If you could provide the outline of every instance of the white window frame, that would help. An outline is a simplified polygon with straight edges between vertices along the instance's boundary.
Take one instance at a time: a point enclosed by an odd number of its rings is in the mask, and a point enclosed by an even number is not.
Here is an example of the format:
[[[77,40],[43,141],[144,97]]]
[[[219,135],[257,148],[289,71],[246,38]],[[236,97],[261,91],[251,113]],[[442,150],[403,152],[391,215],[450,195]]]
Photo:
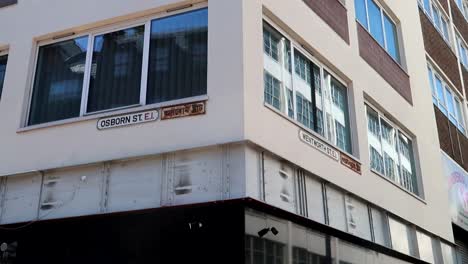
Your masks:
[[[450,117],[454,118],[456,120],[456,124],[454,124],[460,132],[462,132],[465,136],[467,132],[466,123],[464,113],[464,103],[463,96],[461,95],[446,82],[444,81],[445,79],[439,73],[431,63],[427,63],[427,68],[432,70],[432,77],[431,81],[433,85],[435,90],[432,95],[436,99],[437,103],[437,107],[442,110],[447,112],[446,117],[453,123]],[[443,98],[439,98],[436,85],[436,78],[441,80],[443,92]],[[454,114],[450,113],[448,105],[448,98],[447,93],[451,94],[453,99],[452,103],[454,107]],[[460,104],[460,111],[462,116],[458,116],[458,112],[456,104],[457,99]],[[464,130],[466,131],[462,131],[461,126]]]
[[[286,39],[290,42],[291,62],[291,73],[294,77],[295,71],[295,65],[294,50],[296,50],[307,59],[318,67],[320,68],[322,99],[321,104],[325,105],[326,101],[325,96],[329,96],[332,101],[331,92],[326,91],[325,86],[325,80],[324,75],[325,71],[347,89],[347,100],[349,124],[350,140],[351,154],[337,146],[336,131],[334,122],[331,126],[332,130],[332,140],[325,138],[329,133],[329,126],[326,125],[326,115],[325,111],[322,111],[323,130],[323,136],[312,129],[297,121],[297,106],[296,89],[294,83],[292,86],[293,96],[293,100],[294,119],[288,116],[287,101],[286,94],[288,89],[284,84],[284,80],[279,80],[280,84],[281,94],[285,102],[281,102],[282,108],[286,106],[285,111],[277,109],[265,102],[265,98],[263,98],[264,105],[280,114],[303,129],[316,136],[343,152],[354,157],[356,153],[353,137],[354,133],[352,127],[350,103],[350,89],[346,82],[342,78],[338,76],[329,68],[308,52],[300,43],[295,41],[291,36],[285,32],[270,19],[265,15],[262,20],[267,23],[272,29],[277,31]],[[280,48],[279,53],[280,63],[284,61],[284,49]],[[280,40],[279,48],[284,46],[284,40]],[[284,71],[288,71],[282,65],[282,74],[284,79]],[[311,74],[311,82],[314,83],[314,76]],[[310,92],[315,93],[315,89]],[[263,48],[262,44],[262,53],[264,53]],[[295,81],[291,80],[292,84]],[[274,76],[273,74],[269,73],[270,75]]]
[[[399,174],[400,178],[393,180],[386,176],[385,173],[386,169],[385,160],[383,160],[383,167],[384,173],[382,173],[374,169],[369,166],[370,170],[374,173],[378,175],[391,182],[400,188],[422,200],[423,196],[419,174],[417,156],[416,151],[417,149],[415,145],[416,144],[416,140],[397,125],[385,116],[381,111],[366,100],[365,101],[366,128],[366,133],[368,133],[368,108],[371,108],[378,115],[379,131],[379,140],[381,147],[383,146],[382,137],[382,124],[381,120],[383,120],[393,128],[397,132],[395,145],[398,151],[398,160],[395,160],[396,165],[399,165]],[[413,185],[414,190],[412,191],[405,188],[401,181],[402,174],[403,176],[400,156],[400,152],[399,135],[401,134],[411,140],[412,143],[413,161],[414,170],[413,175],[415,179],[414,186]],[[370,160],[371,153],[369,151],[369,139],[367,145],[368,156]],[[381,157],[384,159],[384,156]]]
[[[149,104],[146,103],[147,84],[148,73],[151,30],[151,24],[153,20],[169,17],[176,15],[208,8],[208,3],[201,3],[186,7],[182,6],[182,9],[173,9],[142,17],[128,21],[119,22],[106,26],[91,29],[76,33],[72,32],[61,34],[57,37],[52,37],[36,41],[35,53],[30,81],[26,111],[20,129],[20,131],[78,121],[116,114],[156,108],[164,106],[203,100],[208,99],[207,94],[204,95],[172,100],[159,103]],[[95,37],[106,34],[139,26],[144,26],[144,34],[141,81],[140,86],[140,96],[139,103],[131,105],[91,112],[87,112],[90,79],[90,75],[92,66],[92,56],[94,52],[94,43]],[[34,125],[28,125],[30,117],[36,75],[39,51],[43,47],[49,45],[75,39],[87,36],[88,42],[82,91],[80,109],[80,114],[76,117],[48,122]]]
[[[378,1],[374,0],[364,0],[365,5],[366,19],[366,24],[364,27],[369,33],[376,42],[380,44],[374,36],[372,35],[371,30],[371,25],[369,17],[368,2],[366,1],[373,1],[378,7],[380,11],[380,17],[382,25],[382,29],[384,41],[384,49],[388,54],[398,65],[402,65],[403,61],[402,57],[402,53],[400,45],[400,38],[398,32],[398,27],[399,23],[396,22],[393,18],[384,8]],[[395,26],[396,32],[395,31],[396,44],[398,55],[399,61],[390,54],[388,50],[388,46],[385,27],[384,19],[384,15],[386,15]],[[357,22],[360,23],[360,21],[356,19]]]
[[[433,25],[448,45],[451,46],[450,27],[450,20],[444,10],[437,1],[431,0],[429,0],[430,6],[429,5],[430,15],[426,12],[424,0],[418,0],[418,4],[419,4],[423,11],[429,18],[429,19]],[[439,23],[441,26],[441,28],[438,27],[436,23],[434,13],[437,11],[439,15]],[[445,22],[446,23],[448,32],[446,32],[447,36],[445,34],[443,26],[443,22]],[[434,6],[438,9],[435,11],[434,10]]]
[[[464,39],[462,38],[458,32],[456,33],[457,43],[457,52],[460,63],[464,66],[464,67],[468,72],[468,46]],[[459,54],[464,51],[464,54],[466,59],[465,63],[462,59],[462,54]],[[463,50],[461,48],[462,46]]]

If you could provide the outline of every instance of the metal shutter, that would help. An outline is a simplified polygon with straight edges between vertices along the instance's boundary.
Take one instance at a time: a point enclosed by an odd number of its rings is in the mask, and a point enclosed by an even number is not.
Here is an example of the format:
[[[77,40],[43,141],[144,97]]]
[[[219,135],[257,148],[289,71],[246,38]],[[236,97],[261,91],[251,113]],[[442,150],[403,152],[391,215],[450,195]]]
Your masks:
[[[468,264],[468,243],[465,242],[457,239],[456,238],[455,242],[457,246],[457,254],[459,259],[459,263],[464,264]]]

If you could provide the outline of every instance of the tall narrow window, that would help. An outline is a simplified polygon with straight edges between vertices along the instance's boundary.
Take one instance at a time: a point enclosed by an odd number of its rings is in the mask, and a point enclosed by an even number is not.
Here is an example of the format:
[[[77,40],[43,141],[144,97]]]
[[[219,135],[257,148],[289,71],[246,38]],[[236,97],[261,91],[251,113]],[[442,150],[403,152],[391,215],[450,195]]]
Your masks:
[[[30,112],[29,125],[33,125],[53,121],[75,117],[79,116],[80,112],[81,98],[88,41],[88,37],[82,37],[40,47],[37,62]]]
[[[419,195],[416,174],[412,140],[408,137],[392,123],[385,119],[376,111],[370,107],[366,106],[368,125],[368,134],[370,157],[371,165],[371,169],[385,176],[410,192]]]
[[[345,152],[352,153],[352,149],[348,103],[348,90],[344,85],[317,63],[313,62],[314,58],[265,22],[263,35],[264,71],[264,102],[298,122],[304,127],[314,131]]]
[[[94,44],[92,66],[89,91],[87,112],[93,112],[105,110],[138,104],[140,100],[140,91],[142,66],[144,31],[144,26],[141,26],[96,36],[94,40]]]
[[[382,16],[381,11],[378,5],[372,0],[367,0],[368,12],[370,28],[370,32],[379,43],[383,46],[385,46],[384,33],[383,34]]]
[[[8,56],[6,55],[2,56],[0,56],[0,99],[1,99],[3,88],[5,76],[7,63],[8,59]]]
[[[366,0],[355,0],[355,5],[356,17],[359,22],[367,29],[368,29],[367,17],[366,6]]]
[[[182,14],[155,20],[151,22],[151,33],[150,56],[148,76],[147,99],[147,104],[186,98],[207,94],[207,63],[208,41],[208,9],[202,9]]]

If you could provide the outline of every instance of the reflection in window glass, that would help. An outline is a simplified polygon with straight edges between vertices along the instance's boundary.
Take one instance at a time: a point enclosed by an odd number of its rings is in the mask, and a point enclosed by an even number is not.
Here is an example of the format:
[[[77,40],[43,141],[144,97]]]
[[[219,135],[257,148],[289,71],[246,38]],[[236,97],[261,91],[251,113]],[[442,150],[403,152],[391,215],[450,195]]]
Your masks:
[[[373,37],[379,42],[381,46],[385,47],[383,29],[382,24],[381,13],[380,9],[377,5],[373,0],[367,0],[368,10],[370,29],[370,31]]]
[[[355,0],[355,8],[357,20],[367,29],[368,29],[367,17],[365,0]]]
[[[370,156],[371,165],[371,169],[372,169],[384,175],[384,170],[382,150],[381,140],[380,133],[380,126],[378,114],[373,110],[371,108],[367,108],[368,130],[368,136]]]
[[[398,62],[400,63],[400,55],[397,38],[397,33],[395,24],[392,22],[388,16],[384,14],[384,22],[386,37],[387,50],[392,57]]]
[[[150,104],[202,95],[207,94],[207,60],[208,38],[208,8],[159,19],[153,20],[151,24],[150,54],[148,78],[147,97],[147,103]],[[272,56],[278,56],[275,45],[272,41],[269,46]]]
[[[92,64],[88,101],[87,112],[93,112],[137,104],[140,102],[140,94],[142,65],[144,30],[144,26],[140,26],[101,35],[95,37]]]
[[[434,257],[432,245],[432,241],[431,237],[421,232],[417,231],[416,233],[419,252],[420,258],[425,261],[430,263],[434,263]]]
[[[0,99],[1,99],[4,82],[8,57],[7,55],[3,55],[5,56],[0,56]]]
[[[245,240],[245,264],[266,264],[270,263],[277,264],[283,264],[285,260],[285,245],[277,242],[266,239],[248,235],[246,235]]]
[[[445,243],[441,242],[442,255],[444,264],[453,264],[457,263],[456,259],[456,255],[453,247],[450,246]]]
[[[266,71],[265,74],[264,79],[265,77],[264,84],[265,85],[264,92],[265,102],[273,106],[279,110],[280,110],[280,82],[275,78],[268,73]]]
[[[88,41],[88,37],[83,37],[39,47],[35,77],[33,87],[33,91],[28,125],[34,125],[52,121],[60,120],[79,116],[80,112],[82,90],[86,59]]]

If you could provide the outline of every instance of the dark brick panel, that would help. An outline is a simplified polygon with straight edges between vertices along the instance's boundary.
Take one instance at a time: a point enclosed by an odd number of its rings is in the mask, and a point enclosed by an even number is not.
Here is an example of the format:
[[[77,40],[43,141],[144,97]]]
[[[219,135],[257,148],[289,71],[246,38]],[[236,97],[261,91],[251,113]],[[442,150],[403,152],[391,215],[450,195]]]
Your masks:
[[[12,5],[17,3],[17,0],[0,0],[0,8],[7,6]]]
[[[346,8],[337,0],[304,0],[305,3],[320,17],[344,40],[349,45],[349,33],[347,12]]]
[[[456,4],[454,0],[450,0],[451,4],[451,6],[453,21],[455,25],[460,32],[462,36],[465,40],[468,40],[468,24],[466,20],[460,10]]]
[[[434,106],[434,108],[436,120],[438,130],[438,134],[440,143],[440,148],[445,152],[451,157],[453,157],[454,156],[453,151],[452,144],[449,127],[448,124],[449,120],[446,117],[437,107],[438,106]]]
[[[412,97],[409,76],[391,56],[387,53],[385,49],[381,47],[377,41],[369,34],[367,30],[358,23],[356,23],[358,28],[359,49],[360,55],[373,69],[396,90],[399,94],[411,104],[412,104]]]
[[[458,136],[458,130],[456,126],[451,122],[447,122],[449,123],[450,137],[451,135],[453,154],[453,158],[457,163],[462,165],[463,163],[460,146],[460,140]]]
[[[462,91],[462,87],[459,73],[457,57],[444,40],[440,34],[435,28],[423,11],[419,10],[422,27],[425,48],[427,53],[432,57],[437,64],[456,87],[460,91]]]

